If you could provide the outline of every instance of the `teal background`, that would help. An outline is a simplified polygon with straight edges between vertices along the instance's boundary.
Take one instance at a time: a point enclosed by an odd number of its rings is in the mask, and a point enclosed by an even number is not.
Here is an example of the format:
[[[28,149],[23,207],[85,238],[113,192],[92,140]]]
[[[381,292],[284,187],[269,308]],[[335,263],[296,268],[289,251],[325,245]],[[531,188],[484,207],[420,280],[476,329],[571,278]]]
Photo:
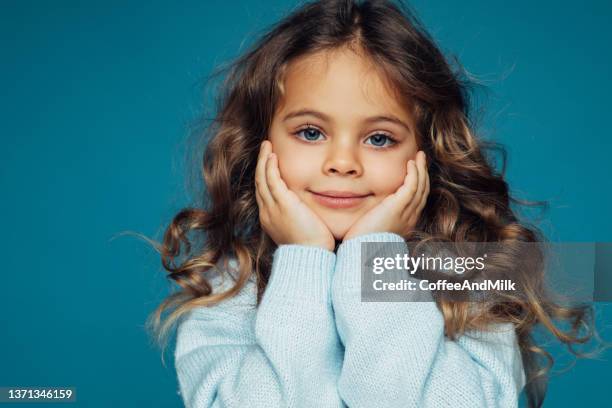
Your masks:
[[[76,386],[79,407],[181,407],[172,364],[162,366],[159,351],[151,346],[143,328],[145,319],[167,292],[168,286],[157,254],[143,241],[129,236],[112,239],[122,231],[133,230],[158,239],[172,216],[186,203],[183,155],[187,127],[202,107],[201,81],[214,67],[243,51],[255,35],[299,3],[292,1],[266,1],[265,6],[248,1],[89,2],[3,1],[0,16],[0,133],[3,153],[0,162],[2,283],[0,287],[0,386]],[[612,86],[610,75],[611,2],[587,1],[578,6],[569,2],[486,1],[434,2],[419,0],[411,3],[444,50],[456,53],[467,70],[490,86],[485,127],[488,136],[505,144],[509,152],[508,177],[513,193],[525,199],[549,200],[551,207],[543,227],[552,241],[612,241],[610,166],[611,134],[608,124]],[[580,360],[570,372],[552,377],[545,407],[607,405],[612,352],[606,352],[601,360]],[[611,340],[612,307],[598,303],[600,331]],[[565,366],[569,357],[554,345],[551,350]]]

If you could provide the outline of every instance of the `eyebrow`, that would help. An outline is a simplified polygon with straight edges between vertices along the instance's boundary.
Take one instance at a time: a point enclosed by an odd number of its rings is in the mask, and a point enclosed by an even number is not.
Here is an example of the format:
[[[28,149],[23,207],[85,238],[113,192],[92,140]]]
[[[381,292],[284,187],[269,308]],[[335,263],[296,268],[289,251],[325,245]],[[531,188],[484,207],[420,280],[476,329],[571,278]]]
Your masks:
[[[331,118],[326,114],[318,111],[307,109],[302,109],[289,113],[283,118],[283,122],[296,117],[309,115],[317,117],[322,120],[327,122],[331,122]],[[393,115],[378,115],[376,116],[369,117],[364,120],[365,123],[369,123],[382,122],[384,121],[393,123],[403,127],[410,132],[411,128],[403,121]]]

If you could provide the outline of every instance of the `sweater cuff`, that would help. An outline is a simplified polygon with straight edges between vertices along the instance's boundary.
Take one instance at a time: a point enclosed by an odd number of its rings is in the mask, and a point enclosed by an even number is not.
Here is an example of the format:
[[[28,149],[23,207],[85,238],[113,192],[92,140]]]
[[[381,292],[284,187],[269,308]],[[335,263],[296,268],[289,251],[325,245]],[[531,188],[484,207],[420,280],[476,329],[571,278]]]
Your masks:
[[[311,246],[292,244],[278,246],[274,253],[271,275],[265,292],[275,293],[273,297],[280,296],[286,298],[296,298],[307,299],[311,301],[321,300],[325,302],[331,302],[330,289],[336,259],[336,255],[327,249]]]
[[[398,251],[408,251],[404,238],[398,234],[389,232],[375,232],[356,236],[342,242],[338,248],[336,264],[336,283],[345,288],[355,289],[361,287],[361,283],[362,265],[366,262],[362,258],[364,255],[361,251],[362,242],[381,243],[395,243],[392,248],[397,248]]]

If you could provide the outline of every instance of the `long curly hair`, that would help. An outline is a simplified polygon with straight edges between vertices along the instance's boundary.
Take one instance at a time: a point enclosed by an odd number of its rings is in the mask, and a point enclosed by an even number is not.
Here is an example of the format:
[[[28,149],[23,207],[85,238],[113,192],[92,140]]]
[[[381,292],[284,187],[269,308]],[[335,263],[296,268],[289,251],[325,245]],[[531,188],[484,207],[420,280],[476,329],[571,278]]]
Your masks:
[[[278,102],[283,93],[283,77],[286,67],[294,58],[312,53],[346,47],[363,50],[393,85],[398,97],[413,102],[420,146],[427,156],[431,187],[427,203],[416,229],[419,238],[449,241],[503,242],[507,251],[497,258],[498,267],[512,269],[521,255],[511,249],[513,243],[544,242],[543,234],[534,226],[520,220],[510,204],[546,207],[546,202],[526,202],[510,196],[508,184],[504,179],[506,156],[503,146],[476,137],[474,119],[470,107],[470,94],[477,82],[454,60],[448,61],[406,4],[383,1],[330,0],[307,3],[273,26],[241,56],[217,73],[226,74],[218,90],[214,118],[201,120],[194,130],[197,135],[197,183],[203,177],[205,184],[195,204],[178,212],[165,231],[162,244],[148,239],[159,252],[168,278],[177,290],[166,298],[148,318],[147,326],[162,349],[180,317],[193,308],[210,306],[236,295],[254,274],[257,284],[257,305],[261,299],[270,276],[272,257],[276,245],[261,228],[255,193],[254,173],[260,144],[266,138]],[[595,328],[593,307],[587,303],[570,306],[558,304],[544,286],[543,253],[537,253],[528,273],[522,275],[522,295],[487,305],[475,314],[464,301],[436,300],[445,322],[445,335],[452,339],[469,330],[486,330],[491,322],[514,322],[527,377],[526,392],[530,407],[541,407],[546,392],[548,373],[554,362],[552,355],[534,342],[533,331],[537,324],[547,330],[579,357],[590,356],[573,349],[573,345],[586,343],[594,337],[599,339]],[[237,260],[238,274],[231,289],[219,293],[209,281],[212,271],[232,257]],[[495,152],[502,153],[501,171],[496,170]],[[562,331],[554,320],[569,324],[569,330]]]

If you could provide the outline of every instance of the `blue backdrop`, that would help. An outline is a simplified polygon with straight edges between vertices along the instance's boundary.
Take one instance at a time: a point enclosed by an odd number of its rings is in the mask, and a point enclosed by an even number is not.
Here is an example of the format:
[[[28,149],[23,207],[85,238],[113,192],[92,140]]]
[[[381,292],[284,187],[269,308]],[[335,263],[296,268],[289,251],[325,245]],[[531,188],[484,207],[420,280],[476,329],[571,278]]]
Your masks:
[[[181,403],[172,364],[162,367],[159,351],[151,346],[143,328],[146,317],[167,293],[168,285],[156,253],[142,241],[131,237],[112,238],[123,230],[134,230],[160,240],[163,227],[189,199],[184,187],[183,149],[188,126],[198,112],[203,99],[199,81],[216,66],[243,51],[255,35],[299,3],[292,1],[266,1],[266,8],[247,0],[227,2],[200,1],[158,2],[4,1],[0,15],[1,85],[0,133],[4,152],[0,161],[2,283],[0,287],[0,386],[75,386],[80,406],[179,407]],[[513,193],[525,199],[548,200],[552,206],[542,227],[552,241],[612,241],[610,166],[611,133],[604,121],[609,114],[612,85],[610,74],[611,2],[589,0],[578,7],[572,2],[491,1],[431,2],[420,0],[411,3],[445,51],[456,53],[467,70],[490,86],[485,129],[490,137],[506,144],[509,152],[508,177]],[[607,402],[612,353],[606,352],[600,360],[579,360],[573,370],[553,377],[545,406],[601,406]],[[598,303],[599,330],[610,340],[611,306]],[[550,349],[563,365],[571,359],[556,345]]]

